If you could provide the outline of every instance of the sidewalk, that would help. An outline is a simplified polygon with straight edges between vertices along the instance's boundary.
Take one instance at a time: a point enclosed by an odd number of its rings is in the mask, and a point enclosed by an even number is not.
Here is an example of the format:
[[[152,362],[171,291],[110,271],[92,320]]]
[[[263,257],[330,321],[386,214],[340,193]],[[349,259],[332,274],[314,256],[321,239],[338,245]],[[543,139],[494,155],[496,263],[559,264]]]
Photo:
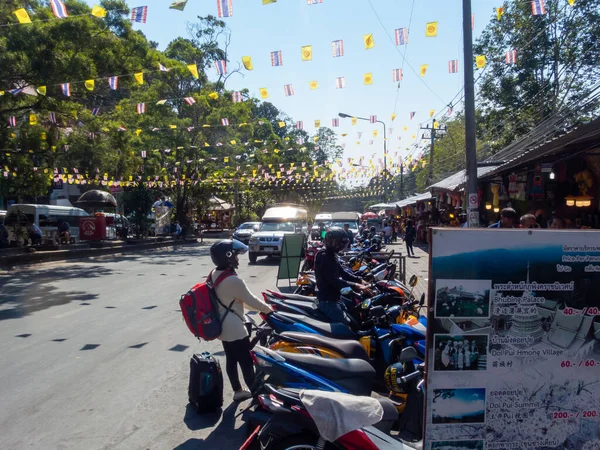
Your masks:
[[[9,268],[16,266],[47,262],[52,262],[83,258],[88,258],[98,256],[149,250],[170,246],[198,244],[200,240],[195,238],[187,239],[161,238],[157,239],[138,240],[132,239],[128,241],[112,241],[102,242],[103,246],[93,247],[89,245],[63,246],[57,250],[45,250],[28,253],[23,249],[7,249],[0,252],[0,267]]]
[[[413,245],[415,256],[413,257],[406,257],[406,279],[407,283],[412,275],[416,275],[418,278],[418,282],[414,290],[415,297],[420,298],[421,294],[425,293],[427,305],[428,286],[429,266],[429,260],[428,247],[424,244],[415,244]],[[391,244],[391,248],[402,253],[402,255],[406,256],[406,244],[402,241]]]

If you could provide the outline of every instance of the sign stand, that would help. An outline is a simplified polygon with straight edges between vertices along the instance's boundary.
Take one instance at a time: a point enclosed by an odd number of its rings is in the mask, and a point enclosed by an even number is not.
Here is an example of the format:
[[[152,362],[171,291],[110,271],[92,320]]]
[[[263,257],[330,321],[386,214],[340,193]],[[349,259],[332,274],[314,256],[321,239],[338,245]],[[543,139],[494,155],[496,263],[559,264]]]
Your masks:
[[[297,279],[302,259],[302,250],[303,250],[306,238],[304,234],[290,234],[288,235],[284,235],[282,247],[282,252],[277,277],[276,284],[277,288],[279,280],[288,280],[288,288],[292,287],[290,280],[293,279]]]

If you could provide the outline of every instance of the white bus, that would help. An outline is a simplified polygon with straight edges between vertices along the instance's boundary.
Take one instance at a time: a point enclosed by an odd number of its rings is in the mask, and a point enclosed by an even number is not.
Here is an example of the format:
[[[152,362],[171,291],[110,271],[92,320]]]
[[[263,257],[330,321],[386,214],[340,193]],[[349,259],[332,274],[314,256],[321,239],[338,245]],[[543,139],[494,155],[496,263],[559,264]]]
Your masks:
[[[80,208],[50,205],[22,204],[13,204],[8,208],[6,216],[4,220],[4,224],[9,234],[9,241],[14,241],[18,239],[14,234],[14,229],[17,225],[26,228],[29,222],[34,223],[40,227],[42,233],[49,232],[57,232],[59,219],[70,224],[70,237],[76,241],[79,241],[79,218],[89,216],[87,212]]]

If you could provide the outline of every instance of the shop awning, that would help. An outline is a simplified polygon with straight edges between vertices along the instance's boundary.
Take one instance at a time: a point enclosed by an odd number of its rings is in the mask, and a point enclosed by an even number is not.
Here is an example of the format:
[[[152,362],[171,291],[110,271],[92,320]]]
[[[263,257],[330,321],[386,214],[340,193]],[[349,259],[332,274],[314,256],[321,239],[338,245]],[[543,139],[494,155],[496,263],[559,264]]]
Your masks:
[[[440,190],[445,191],[456,191],[462,187],[466,182],[466,171],[464,169],[426,188],[430,191]],[[500,165],[498,164],[486,166],[477,167],[477,178],[482,177],[488,173],[494,171]]]
[[[396,202],[396,206],[401,208],[415,204],[420,201],[424,201],[429,199],[432,197],[431,192],[424,192],[426,193],[417,194],[411,197]]]
[[[368,208],[371,209],[392,209],[396,207],[396,204],[394,203],[381,203],[373,205],[372,205]]]
[[[220,199],[215,196],[209,199],[209,201],[210,206],[206,209],[209,211],[228,211],[236,208],[235,207],[235,206],[225,201]]]

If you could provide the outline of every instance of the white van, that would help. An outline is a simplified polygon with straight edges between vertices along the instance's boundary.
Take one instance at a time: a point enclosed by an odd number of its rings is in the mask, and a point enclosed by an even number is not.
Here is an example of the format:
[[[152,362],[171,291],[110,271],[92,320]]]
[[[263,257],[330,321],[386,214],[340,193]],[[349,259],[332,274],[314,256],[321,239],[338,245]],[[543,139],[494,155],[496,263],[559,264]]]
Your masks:
[[[307,233],[307,210],[301,207],[288,205],[274,207],[267,209],[262,218],[262,223],[260,229],[252,235],[249,241],[249,259],[251,263],[255,263],[258,255],[280,256],[282,251],[283,237],[286,234],[294,234]]]
[[[57,232],[59,219],[70,224],[70,235],[75,241],[79,241],[79,218],[89,216],[87,212],[80,208],[50,205],[22,204],[13,204],[8,208],[6,216],[4,220],[4,224],[9,233],[9,241],[15,241],[14,228],[17,226],[26,227],[28,222],[32,222],[39,226],[42,232],[51,231]]]

